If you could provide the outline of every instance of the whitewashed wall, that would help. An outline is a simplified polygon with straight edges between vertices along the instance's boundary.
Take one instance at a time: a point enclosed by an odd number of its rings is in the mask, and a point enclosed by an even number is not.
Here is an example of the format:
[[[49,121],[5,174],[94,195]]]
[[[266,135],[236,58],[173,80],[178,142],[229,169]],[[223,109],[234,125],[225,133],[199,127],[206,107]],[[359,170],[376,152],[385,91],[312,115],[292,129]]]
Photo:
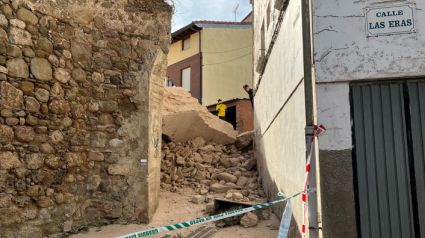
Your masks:
[[[352,148],[351,125],[349,95],[349,83],[334,83],[332,84],[320,84],[316,85],[317,102],[318,124],[323,125],[328,129],[320,138],[319,148],[322,150],[344,150]]]
[[[289,195],[302,191],[305,177],[305,142],[304,138],[305,116],[303,72],[303,60],[301,16],[300,1],[290,0],[280,33],[271,55],[263,77],[255,97],[255,149],[263,177],[263,185],[270,199],[276,199],[277,192],[281,191]],[[256,67],[257,60],[260,53],[261,43],[261,25],[263,21],[267,21],[266,17],[268,4],[271,4],[271,18],[266,37],[266,50],[267,50],[280,12],[274,9],[275,0],[256,0],[254,4],[254,66]],[[293,204],[294,223],[290,231],[290,237],[297,237],[301,234],[302,214],[302,204],[300,199],[294,199]],[[283,206],[275,206],[273,210],[282,216]],[[254,86],[258,81],[258,73],[254,74]]]
[[[425,0],[404,1],[384,0],[379,1],[375,0],[368,1],[364,0],[357,1],[349,0],[313,0],[313,10],[314,54],[317,82],[323,82],[346,81],[366,79],[384,79],[402,77],[420,76],[425,74],[425,63],[424,59],[425,51]],[[366,36],[364,7],[396,6],[404,3],[416,3],[416,15],[417,33],[387,36],[371,37]]]
[[[324,237],[333,238],[343,237],[348,238],[357,237],[355,216],[352,159],[351,149],[353,148],[349,97],[350,83],[365,80],[370,81],[394,79],[403,79],[413,77],[420,77],[425,75],[425,0],[404,1],[390,0],[327,0],[312,0],[313,8],[313,31],[316,86],[318,123],[324,125],[328,130],[319,140],[320,154],[319,158],[320,164],[322,232]],[[374,37],[366,37],[366,21],[364,9],[370,7],[397,6],[406,3],[416,3],[416,13],[415,17],[417,33]]]

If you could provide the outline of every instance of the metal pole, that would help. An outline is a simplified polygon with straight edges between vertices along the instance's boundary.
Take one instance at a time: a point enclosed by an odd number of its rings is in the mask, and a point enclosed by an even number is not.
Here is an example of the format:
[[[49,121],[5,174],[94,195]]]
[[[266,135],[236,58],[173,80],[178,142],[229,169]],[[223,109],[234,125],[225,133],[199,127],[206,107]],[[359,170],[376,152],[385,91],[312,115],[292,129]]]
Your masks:
[[[306,142],[307,154],[310,149],[312,139],[318,141],[314,137],[314,127],[316,124],[315,90],[314,66],[312,30],[311,0],[302,0],[301,3],[302,27],[303,41],[304,74],[305,101],[306,137]],[[310,193],[308,197],[308,224],[309,228],[307,233],[309,238],[318,238],[319,234],[318,219],[317,192],[313,193]],[[317,169],[315,143],[313,143],[312,153],[310,166],[309,187],[312,188],[317,188]]]

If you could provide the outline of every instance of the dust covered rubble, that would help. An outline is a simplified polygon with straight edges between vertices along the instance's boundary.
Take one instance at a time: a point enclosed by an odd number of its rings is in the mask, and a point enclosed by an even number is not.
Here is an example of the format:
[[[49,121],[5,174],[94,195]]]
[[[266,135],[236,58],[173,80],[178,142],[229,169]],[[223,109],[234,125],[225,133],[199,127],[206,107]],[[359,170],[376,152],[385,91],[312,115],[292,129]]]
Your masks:
[[[225,145],[213,143],[206,143],[203,138],[199,137],[185,143],[177,142],[163,143],[162,148],[161,179],[161,188],[173,192],[179,192],[181,188],[189,187],[193,188],[196,194],[190,199],[194,203],[212,202],[213,196],[241,202],[264,201],[265,195],[262,189],[261,178],[256,168],[257,162],[253,155],[253,151],[243,153],[237,149],[235,145]]]

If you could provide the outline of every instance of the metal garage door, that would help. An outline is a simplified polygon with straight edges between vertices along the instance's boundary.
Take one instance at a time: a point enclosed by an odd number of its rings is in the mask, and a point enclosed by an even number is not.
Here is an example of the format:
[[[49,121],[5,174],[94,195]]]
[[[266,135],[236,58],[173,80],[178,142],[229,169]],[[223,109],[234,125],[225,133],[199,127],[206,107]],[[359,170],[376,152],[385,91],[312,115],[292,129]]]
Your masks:
[[[424,232],[419,233],[420,220],[423,224],[423,203],[418,208],[418,201],[425,201],[423,195],[425,191],[423,178],[424,168],[424,143],[423,139],[425,135],[425,113],[425,88],[424,84],[400,82],[401,83],[365,85],[352,85],[351,92],[354,139],[354,161],[357,216],[359,237],[366,238],[415,238],[425,236]]]
[[[425,175],[424,177],[425,169],[425,83],[408,83],[411,116],[412,134],[413,153],[415,173],[415,178],[416,190],[418,205],[418,224],[420,228],[420,233],[423,238],[425,235]]]

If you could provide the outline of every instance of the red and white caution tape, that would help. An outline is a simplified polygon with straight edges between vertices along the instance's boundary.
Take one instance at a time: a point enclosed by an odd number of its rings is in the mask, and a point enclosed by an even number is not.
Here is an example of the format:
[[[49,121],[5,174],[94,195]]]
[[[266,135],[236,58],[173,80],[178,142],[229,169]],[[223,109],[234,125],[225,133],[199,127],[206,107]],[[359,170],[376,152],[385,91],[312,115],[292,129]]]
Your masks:
[[[310,148],[307,156],[306,171],[306,176],[304,186],[304,191],[302,195],[303,207],[303,218],[302,233],[302,237],[305,238],[306,229],[307,211],[307,195],[306,191],[308,190],[309,179],[310,167],[312,151],[314,143],[315,137],[318,137],[326,131],[326,128],[322,125],[321,124],[318,128],[316,125],[314,136],[313,138],[312,136]]]

